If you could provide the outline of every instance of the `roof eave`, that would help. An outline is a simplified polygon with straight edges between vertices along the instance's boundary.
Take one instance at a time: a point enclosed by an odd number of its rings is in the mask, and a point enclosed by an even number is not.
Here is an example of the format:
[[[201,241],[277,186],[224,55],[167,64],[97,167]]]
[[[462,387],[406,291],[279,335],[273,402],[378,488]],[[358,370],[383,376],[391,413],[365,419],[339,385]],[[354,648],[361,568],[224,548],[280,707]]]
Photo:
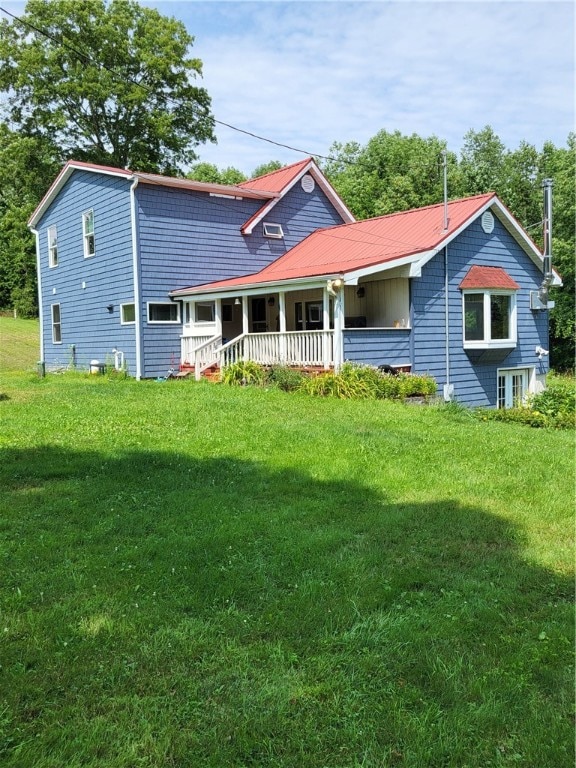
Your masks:
[[[351,223],[356,221],[353,215],[327,180],[312,158],[311,158],[277,196],[275,199],[266,204],[241,226],[241,233],[247,235],[251,235],[255,227],[269,213],[279,200],[283,198],[295,185],[302,177],[308,173],[313,176],[316,183],[317,183],[344,220],[345,223]]]
[[[129,171],[116,170],[111,168],[93,167],[83,163],[74,161],[68,161],[64,166],[50,187],[29,219],[27,223],[28,228],[33,229],[40,220],[46,211],[72,174],[77,170],[79,170],[113,176],[130,181],[134,180],[134,174]]]

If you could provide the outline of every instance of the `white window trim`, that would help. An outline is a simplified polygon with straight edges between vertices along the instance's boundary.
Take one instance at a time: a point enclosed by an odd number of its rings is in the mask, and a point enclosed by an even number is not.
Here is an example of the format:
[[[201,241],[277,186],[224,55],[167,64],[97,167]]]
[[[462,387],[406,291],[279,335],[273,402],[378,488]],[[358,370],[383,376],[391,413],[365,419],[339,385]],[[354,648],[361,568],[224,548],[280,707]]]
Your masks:
[[[120,315],[121,325],[135,325],[136,320],[126,321],[123,319],[124,315],[124,307],[130,306],[134,307],[134,314],[136,310],[135,302],[120,303]]]
[[[273,239],[284,239],[284,234],[282,226],[280,224],[269,222],[263,222],[263,232],[265,237]],[[272,230],[277,227],[276,231]]]
[[[175,325],[181,323],[180,314],[180,305],[177,303],[169,301],[151,301],[147,303],[147,323],[157,325]],[[151,306],[156,306],[159,305],[176,306],[177,318],[176,320],[150,320],[150,310]]]
[[[52,344],[62,344],[62,328],[61,307],[60,303],[51,304],[51,318],[52,340]],[[58,325],[60,330],[60,339],[59,341],[55,339],[55,333],[54,333],[56,324]],[[55,322],[54,317],[54,308],[58,306],[59,322],[57,323]]]
[[[517,313],[516,290],[490,289],[465,289],[462,293],[462,333],[463,347],[466,349],[500,349],[513,348],[517,346]],[[465,296],[473,294],[483,294],[483,312],[484,330],[483,339],[477,340],[467,340],[465,336],[466,331],[465,324]],[[490,300],[492,296],[505,296],[510,297],[510,312],[509,323],[510,335],[508,339],[491,340],[491,321]]]
[[[58,237],[57,232],[57,225],[52,225],[47,228],[48,252],[48,264],[50,268],[54,268],[58,266],[58,258],[57,254],[58,246],[57,241]],[[54,238],[51,237],[51,232],[54,231]],[[54,245],[52,245],[52,239],[54,239]],[[56,257],[54,259],[54,253],[56,253]]]
[[[84,258],[92,258],[95,254],[95,229],[94,212],[92,208],[82,213],[83,248]],[[92,218],[92,233],[86,233],[86,223],[90,214]],[[93,253],[89,253],[88,242],[89,237],[93,237]]]

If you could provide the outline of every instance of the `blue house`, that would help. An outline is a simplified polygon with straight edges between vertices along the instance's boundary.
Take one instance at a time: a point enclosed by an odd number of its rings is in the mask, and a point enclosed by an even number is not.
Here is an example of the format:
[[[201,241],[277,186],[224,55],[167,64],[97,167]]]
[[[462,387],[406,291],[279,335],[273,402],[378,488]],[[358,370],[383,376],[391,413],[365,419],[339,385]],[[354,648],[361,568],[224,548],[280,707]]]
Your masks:
[[[71,361],[86,366],[92,359],[112,360],[139,378],[163,376],[171,369],[196,373],[241,359],[311,368],[337,368],[346,360],[434,375],[439,385],[439,395],[470,405],[507,407],[544,386],[548,363],[548,283],[559,281],[536,246],[493,193],[356,222],[311,158],[233,188],[77,163],[68,163],[29,222],[37,235],[43,358],[48,368]]]
[[[190,303],[175,302],[169,295],[174,288],[255,272],[272,262],[316,229],[354,220],[351,214],[312,160],[308,159],[238,187],[211,184],[77,162],[67,163],[30,219],[29,226],[36,235],[40,302],[41,358],[48,370],[71,364],[86,368],[92,360],[124,366],[138,379],[163,376],[180,365],[182,352],[190,342],[180,339],[192,322],[209,327],[215,311],[199,302],[190,316]],[[261,327],[268,317],[255,302],[253,328]],[[224,327],[233,327],[237,310],[224,305]]]

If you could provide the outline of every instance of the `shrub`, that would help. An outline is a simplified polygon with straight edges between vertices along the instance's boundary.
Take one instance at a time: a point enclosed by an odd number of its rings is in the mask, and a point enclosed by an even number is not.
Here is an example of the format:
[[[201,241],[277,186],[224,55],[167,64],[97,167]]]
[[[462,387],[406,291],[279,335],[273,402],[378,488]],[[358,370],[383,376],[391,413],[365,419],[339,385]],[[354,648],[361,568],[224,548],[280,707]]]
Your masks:
[[[301,388],[304,380],[306,378],[304,374],[298,370],[285,366],[273,366],[268,371],[266,375],[266,382],[284,391],[295,391]]]
[[[571,377],[558,377],[551,375],[548,381],[548,389],[529,397],[527,405],[508,409],[482,410],[478,412],[481,419],[486,420],[521,423],[533,427],[563,429],[573,429],[576,425],[575,421],[576,413],[576,381]]]
[[[223,368],[222,381],[227,384],[232,385],[262,385],[265,380],[265,370],[263,366],[251,360],[239,361]]]
[[[546,390],[532,396],[529,401],[529,405],[533,409],[545,414],[550,417],[555,418],[563,414],[567,415],[574,414],[576,409],[576,380],[572,377],[565,376],[561,377],[551,375],[548,380],[548,385]]]

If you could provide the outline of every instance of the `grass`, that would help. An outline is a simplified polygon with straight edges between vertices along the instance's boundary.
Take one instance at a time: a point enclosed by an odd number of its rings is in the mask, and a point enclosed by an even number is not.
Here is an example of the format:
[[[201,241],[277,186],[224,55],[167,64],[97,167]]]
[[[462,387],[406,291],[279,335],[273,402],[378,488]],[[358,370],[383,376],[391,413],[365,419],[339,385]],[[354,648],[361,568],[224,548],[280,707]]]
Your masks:
[[[36,378],[31,357],[27,373],[5,372],[1,386],[0,647],[0,763],[7,768],[125,768],[136,766],[368,768],[573,767],[573,440],[571,434],[475,420],[459,410],[372,401],[338,402],[268,390],[179,381],[137,383],[76,374]]]

